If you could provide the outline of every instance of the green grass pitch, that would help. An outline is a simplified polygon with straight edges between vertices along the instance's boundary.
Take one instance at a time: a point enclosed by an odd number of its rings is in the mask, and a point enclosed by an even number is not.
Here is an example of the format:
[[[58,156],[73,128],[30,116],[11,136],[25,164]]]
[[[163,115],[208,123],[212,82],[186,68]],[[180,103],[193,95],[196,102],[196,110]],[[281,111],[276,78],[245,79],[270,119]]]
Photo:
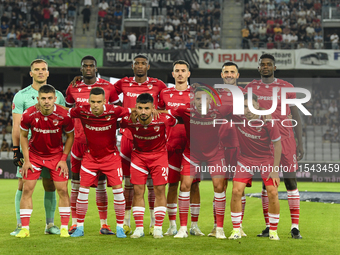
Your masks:
[[[89,199],[89,208],[85,221],[85,236],[80,238],[62,238],[58,236],[44,235],[45,217],[43,203],[43,190],[41,181],[38,181],[33,197],[34,210],[31,219],[30,228],[31,238],[21,239],[10,236],[9,233],[14,230],[16,222],[14,208],[14,198],[17,186],[17,180],[0,180],[0,192],[1,196],[0,213],[0,254],[62,254],[66,255],[81,254],[222,254],[323,254],[340,254],[340,204],[330,204],[310,202],[301,202],[300,209],[300,228],[303,240],[295,240],[290,237],[290,217],[287,200],[280,200],[281,210],[278,231],[281,241],[271,241],[266,238],[259,238],[255,236],[264,229],[264,220],[262,214],[261,199],[247,197],[245,213],[243,224],[247,237],[237,240],[218,240],[214,238],[189,236],[188,238],[177,240],[172,237],[165,237],[161,239],[154,239],[148,235],[140,239],[119,239],[114,236],[105,236],[99,235],[99,217],[95,201],[95,190],[91,189]],[[204,181],[200,183],[201,197],[201,209],[199,219],[199,226],[206,235],[211,231],[213,224],[212,208],[213,190],[211,181]],[[340,183],[309,183],[299,182],[299,191],[340,191]],[[231,193],[231,183],[229,183],[227,194],[227,202],[224,229],[227,236],[232,229],[229,206]],[[115,219],[113,207],[113,196],[110,188],[108,191],[109,202],[108,213],[108,222],[115,230]],[[261,182],[254,182],[252,188],[247,188],[246,193],[261,192]],[[149,214],[147,208],[144,220],[145,234],[149,229]],[[56,210],[55,224],[60,226],[60,220],[58,210]],[[164,233],[168,227],[168,220],[167,215],[163,227]],[[286,190],[282,181],[278,190],[282,191]],[[134,229],[134,222],[132,218],[132,226]],[[177,223],[179,227],[179,216]]]

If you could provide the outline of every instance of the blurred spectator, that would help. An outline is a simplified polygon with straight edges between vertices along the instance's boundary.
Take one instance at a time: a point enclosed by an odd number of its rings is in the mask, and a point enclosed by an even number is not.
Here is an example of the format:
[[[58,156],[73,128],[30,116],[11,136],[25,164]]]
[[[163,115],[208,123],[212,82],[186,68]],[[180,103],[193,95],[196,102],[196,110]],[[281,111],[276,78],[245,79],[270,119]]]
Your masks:
[[[130,45],[131,50],[132,49],[136,49],[136,42],[137,38],[136,37],[136,33],[132,32],[128,37]]]
[[[170,50],[174,47],[173,46],[171,42],[171,39],[169,38],[165,41],[164,45],[164,49],[166,50]]]
[[[106,29],[104,32],[104,46],[107,47],[112,47],[113,39],[113,32],[109,27],[108,25]]]
[[[109,5],[105,2],[107,1],[103,0],[99,3],[98,7],[101,9],[105,10],[106,11],[109,7]]]
[[[85,34],[85,30],[86,28],[88,32],[89,31],[89,27],[91,12],[89,4],[88,6],[87,4],[83,10],[82,10],[81,14],[83,14],[83,34]]]
[[[73,20],[76,14],[76,6],[74,0],[70,0],[70,2],[68,2],[68,9],[67,7],[68,12],[68,16],[70,20]]]
[[[274,44],[271,37],[268,37],[268,41],[266,45],[267,47],[267,49],[274,49]]]
[[[323,142],[330,142],[332,138],[332,134],[331,134],[330,130],[327,130],[325,134],[323,136]]]
[[[107,14],[106,10],[105,10],[101,8],[99,8],[98,14],[99,18],[101,18],[105,19],[105,18]]]
[[[10,123],[12,123],[10,120],[8,123],[7,121],[7,125],[5,129],[5,130],[7,134],[11,134],[12,132],[12,124]]]
[[[4,47],[5,45],[5,41],[0,34],[0,47]]]
[[[245,49],[249,49],[249,47],[248,38],[250,34],[250,32],[247,26],[243,26],[245,27],[241,30],[242,36],[242,48]]]
[[[3,151],[7,151],[7,159],[9,156],[10,148],[8,143],[4,137],[1,145],[1,152]]]
[[[338,46],[339,38],[338,36],[335,31],[330,37],[330,40],[332,44],[332,49],[339,49],[339,44]]]
[[[323,47],[323,35],[322,37],[321,32],[317,32],[319,33],[315,34],[314,39],[314,48],[317,49],[322,49]]]
[[[154,45],[154,49],[159,50],[163,49],[164,47],[161,41],[159,40],[158,39]]]
[[[121,35],[118,29],[116,29],[114,35],[113,34],[113,39],[115,46],[120,46],[120,43]]]
[[[158,15],[159,1],[160,0],[151,0],[152,12],[152,16],[157,15]]]
[[[129,39],[127,35],[125,29],[122,33],[122,49],[128,49],[129,45]]]

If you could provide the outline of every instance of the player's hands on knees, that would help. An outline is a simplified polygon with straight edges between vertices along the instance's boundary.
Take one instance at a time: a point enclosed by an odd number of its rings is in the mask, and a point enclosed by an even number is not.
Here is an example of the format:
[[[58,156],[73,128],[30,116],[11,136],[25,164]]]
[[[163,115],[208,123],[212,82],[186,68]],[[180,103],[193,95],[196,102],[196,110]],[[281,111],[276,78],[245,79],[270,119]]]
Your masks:
[[[66,161],[59,161],[57,165],[55,170],[56,170],[57,172],[60,167],[60,171],[59,176],[63,175],[64,178],[68,178],[69,172],[69,171]]]
[[[273,181],[274,187],[279,187],[280,181],[279,173],[277,172],[272,172],[268,175],[267,182],[271,177]]]
[[[72,85],[72,87],[77,87],[77,82],[79,82],[83,80],[83,77],[81,76],[78,76],[74,77],[75,78],[71,81],[70,85]]]
[[[297,147],[296,151],[297,161],[299,161],[303,158],[304,154],[304,150],[302,144],[299,144]]]
[[[20,150],[20,146],[13,146],[13,150],[12,148],[14,154],[13,155],[13,164],[18,167],[22,167],[23,166],[24,158],[23,160],[23,155]]]
[[[30,168],[31,170],[34,174],[34,169],[31,163],[29,162],[31,161],[25,161],[20,171],[20,172],[23,177],[27,177],[27,175]]]

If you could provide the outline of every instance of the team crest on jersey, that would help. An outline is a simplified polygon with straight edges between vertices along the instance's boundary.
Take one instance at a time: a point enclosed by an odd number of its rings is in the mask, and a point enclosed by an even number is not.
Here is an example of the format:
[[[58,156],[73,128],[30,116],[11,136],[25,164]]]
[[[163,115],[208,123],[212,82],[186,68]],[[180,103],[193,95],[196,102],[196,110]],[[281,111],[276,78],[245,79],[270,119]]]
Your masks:
[[[53,119],[53,125],[56,126],[58,125],[59,121],[55,119],[54,121]]]
[[[160,126],[154,126],[154,129],[157,133],[160,129]]]
[[[257,86],[257,89],[261,88],[259,87],[261,86]]]
[[[171,117],[167,115],[166,114],[166,118],[169,119]]]
[[[150,90],[154,87],[153,86],[152,84],[148,84],[147,86]]]
[[[133,83],[129,83],[130,87],[134,84]]]
[[[193,99],[194,98],[194,94],[190,92],[188,95],[190,99]]]
[[[105,117],[108,122],[111,118],[111,115],[107,115],[109,116],[105,116]]]
[[[139,127],[136,127],[136,131],[140,130],[139,129]]]
[[[35,118],[36,122],[36,124],[39,120],[39,118]]]
[[[259,133],[262,129],[262,127],[256,127],[256,129]]]
[[[211,116],[210,117],[214,119],[218,116],[214,113],[213,113],[209,115]]]
[[[86,119],[89,119],[89,115],[85,116],[88,118]]]
[[[170,94],[170,98],[174,97],[173,96],[173,94]]]
[[[78,88],[78,92],[81,92],[81,88]]]
[[[183,92],[179,92],[179,95],[183,95]]]

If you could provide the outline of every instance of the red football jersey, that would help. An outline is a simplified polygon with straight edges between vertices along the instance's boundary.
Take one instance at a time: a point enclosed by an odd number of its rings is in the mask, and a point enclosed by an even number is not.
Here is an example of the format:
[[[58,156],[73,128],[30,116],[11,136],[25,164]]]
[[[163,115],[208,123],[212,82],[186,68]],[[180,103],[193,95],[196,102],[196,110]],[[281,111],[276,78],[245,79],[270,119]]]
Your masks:
[[[232,107],[228,106],[223,106],[223,108],[215,109],[217,108],[210,108],[206,115],[202,116],[196,109],[189,104],[185,106],[180,106],[176,109],[169,110],[169,113],[174,116],[182,118],[184,123],[186,132],[187,140],[187,145],[190,149],[190,153],[194,153],[196,155],[202,155],[207,158],[213,156],[219,148],[219,143],[220,139],[219,132],[221,125],[214,125],[214,119],[222,119],[228,116],[227,115],[232,113]]]
[[[290,109],[288,105],[286,111],[287,115],[281,115],[281,88],[286,87],[295,87],[291,84],[283,80],[279,79],[275,79],[273,83],[268,84],[263,83],[262,80],[254,80],[245,87],[245,90],[252,86],[253,90],[253,93],[258,96],[258,101],[261,108],[270,109],[272,105],[272,97],[273,93],[272,92],[274,87],[278,87],[279,89],[277,96],[277,106],[276,110],[272,114],[272,119],[279,119],[279,129],[283,140],[288,139],[286,138],[294,137],[293,128],[291,127],[286,127],[282,126],[281,121],[287,119],[290,113]],[[296,93],[287,93],[287,98],[292,99],[296,98]],[[291,120],[287,120],[284,124],[287,126],[292,126]]]
[[[262,121],[252,121],[251,123],[252,127],[248,125],[248,121],[245,117],[241,116],[233,115],[233,121],[238,122],[244,122],[245,120],[245,125],[239,124],[235,124],[239,141],[240,147],[241,152],[240,157],[245,157],[252,160],[257,161],[271,158],[274,156],[272,151],[270,147],[271,143],[277,141],[281,139],[279,128],[277,123],[267,122],[264,125]]]
[[[71,117],[76,118],[80,118],[85,134],[87,140],[87,144],[90,154],[95,158],[102,158],[114,152],[118,152],[116,145],[116,131],[117,119],[129,114],[130,109],[108,104],[104,105],[104,112],[99,116],[94,115],[92,112],[89,104],[85,105],[81,105],[70,109],[70,113]]]
[[[97,81],[93,84],[87,85],[82,81],[77,83],[76,88],[71,85],[67,88],[66,95],[66,103],[70,105],[82,105],[89,104],[89,100],[90,90],[95,87],[100,87],[104,89],[105,93],[105,98],[107,103],[115,103],[119,101],[119,99],[113,85],[109,82],[101,78],[97,78]],[[75,140],[79,143],[86,144],[86,140],[83,128],[81,123],[79,119],[74,119],[75,131]]]
[[[60,157],[60,153],[63,152],[62,132],[71,133],[74,129],[73,122],[66,110],[59,106],[55,104],[52,114],[45,116],[38,110],[33,106],[24,111],[21,120],[20,129],[27,131],[31,128],[32,135],[29,141],[29,151],[33,153],[38,158],[43,160],[46,159],[52,159],[58,157]]]
[[[161,108],[165,108],[166,110],[175,109],[179,106],[184,105],[184,106],[188,103],[190,103],[190,85],[186,90],[182,91],[177,90],[175,87],[163,89],[160,94],[159,107]],[[186,134],[184,124],[179,124],[174,127],[167,128],[167,133],[168,139],[167,143],[174,149],[185,149],[180,147],[180,144],[185,144],[186,140]],[[180,142],[183,141],[185,142]]]
[[[144,152],[157,152],[166,151],[166,126],[175,126],[177,123],[177,119],[167,114],[160,114],[159,118],[156,120],[153,119],[151,123],[146,126],[142,125],[138,120],[134,123],[126,117],[122,119],[121,123],[121,127],[130,130],[133,138],[133,150],[136,150]]]
[[[236,130],[234,125],[232,126],[231,127],[230,122],[226,123],[228,124],[223,124],[220,129],[220,135],[221,141],[224,147],[239,147],[239,144],[237,135]],[[223,105],[233,106],[233,100],[232,93],[223,89],[221,89],[217,92],[219,92],[221,100]],[[239,86],[237,87],[244,93],[245,93],[245,89]]]
[[[167,88],[164,82],[155,78],[147,77],[147,80],[143,83],[138,83],[135,81],[135,77],[124,77],[115,83],[114,86],[118,95],[123,94],[123,107],[134,108],[136,105],[136,100],[139,95],[143,93],[149,93],[153,96],[154,100],[155,110],[158,106],[159,97],[161,90]],[[120,130],[122,134],[131,140],[133,139],[129,130]]]

